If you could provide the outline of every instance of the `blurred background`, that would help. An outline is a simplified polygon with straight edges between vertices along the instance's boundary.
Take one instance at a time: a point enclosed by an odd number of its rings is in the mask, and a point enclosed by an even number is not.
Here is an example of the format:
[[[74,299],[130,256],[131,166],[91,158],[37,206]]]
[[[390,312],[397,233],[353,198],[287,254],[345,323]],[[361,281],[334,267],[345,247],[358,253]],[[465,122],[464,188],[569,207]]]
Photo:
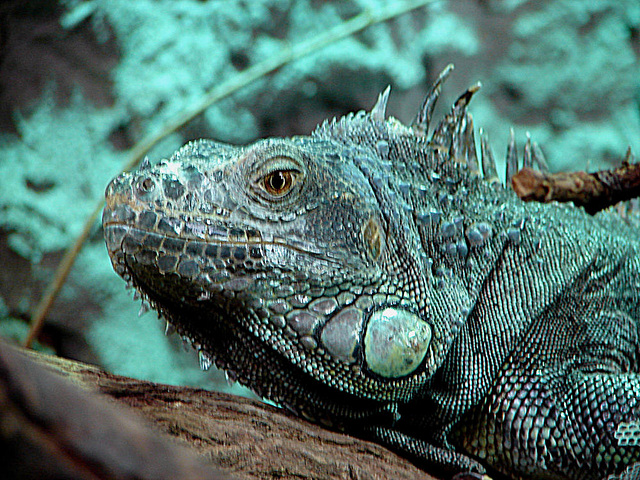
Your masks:
[[[111,178],[124,168],[128,150],[142,137],[160,131],[163,125],[214,87],[228,81],[244,69],[276,55],[283,49],[320,34],[364,11],[379,11],[393,2],[378,0],[349,0],[343,1],[295,0],[5,0],[0,3],[0,336],[21,343],[27,335],[29,319],[66,248],[72,245]],[[283,67],[218,102],[155,146],[148,156],[155,163],[189,140],[205,137],[231,143],[249,143],[261,137],[306,134],[324,119],[371,107],[378,93],[390,84],[392,89],[388,112],[408,124],[413,119],[431,82],[449,61],[457,66],[444,89],[436,116],[441,115],[465,88],[479,80],[484,85],[470,106],[476,125],[487,130],[497,157],[503,159],[510,126],[514,126],[521,149],[527,131],[541,144],[552,170],[594,170],[618,165],[629,144],[640,155],[640,3],[636,0],[597,0],[586,2],[567,0],[441,0],[341,40]],[[115,373],[161,382],[230,390],[220,372],[200,372],[195,352],[182,348],[180,338],[164,337],[164,327],[152,311],[137,318],[140,306],[111,267],[97,221],[45,323],[36,348],[101,366]]]

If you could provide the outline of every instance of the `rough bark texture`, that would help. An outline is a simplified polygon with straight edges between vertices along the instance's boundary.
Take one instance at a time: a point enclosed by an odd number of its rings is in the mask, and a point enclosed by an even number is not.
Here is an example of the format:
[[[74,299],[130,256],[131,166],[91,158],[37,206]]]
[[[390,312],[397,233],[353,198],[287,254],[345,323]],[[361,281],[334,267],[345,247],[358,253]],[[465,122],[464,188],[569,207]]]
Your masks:
[[[594,214],[619,202],[637,198],[640,194],[640,165],[631,163],[632,156],[629,150],[625,159],[619,167],[592,173],[588,173],[584,171],[570,172],[561,172],[553,174],[541,172],[530,168],[523,168],[512,177],[512,185],[515,192],[522,200],[548,203],[552,201],[567,202],[571,201],[577,205],[583,206],[588,213]]]
[[[30,351],[18,350],[0,342],[0,449],[6,457],[1,464],[11,466],[10,478],[134,479],[197,478],[209,479],[218,478],[265,479],[270,478],[379,479],[433,479],[407,461],[376,444],[326,430],[259,402],[230,395],[190,388],[162,385],[110,374],[92,366]],[[211,465],[205,466],[193,457],[193,451]],[[152,430],[139,419],[140,415],[152,422]],[[157,430],[170,434],[157,436]]]

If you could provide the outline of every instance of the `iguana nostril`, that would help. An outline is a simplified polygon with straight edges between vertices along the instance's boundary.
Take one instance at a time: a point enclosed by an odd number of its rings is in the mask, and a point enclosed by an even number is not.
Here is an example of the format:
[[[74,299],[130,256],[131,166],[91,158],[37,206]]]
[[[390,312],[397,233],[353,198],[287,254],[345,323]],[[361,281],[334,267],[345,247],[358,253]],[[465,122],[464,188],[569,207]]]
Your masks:
[[[153,191],[155,187],[155,183],[153,179],[152,178],[147,176],[142,179],[138,182],[137,189],[138,194],[143,195],[147,194]]]

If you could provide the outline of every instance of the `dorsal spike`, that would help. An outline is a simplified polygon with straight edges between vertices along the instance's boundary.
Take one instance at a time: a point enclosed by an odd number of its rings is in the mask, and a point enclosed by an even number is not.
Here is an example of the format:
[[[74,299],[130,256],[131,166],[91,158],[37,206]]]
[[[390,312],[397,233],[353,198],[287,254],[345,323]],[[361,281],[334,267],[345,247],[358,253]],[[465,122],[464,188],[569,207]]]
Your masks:
[[[140,169],[145,170],[143,169],[147,169],[151,167],[151,164],[149,160],[148,156],[145,156],[141,164]]]
[[[533,167],[540,171],[544,173],[548,173],[549,169],[547,164],[546,159],[541,148],[537,142],[532,142],[532,163]]]
[[[471,86],[461,95],[459,97],[454,104],[453,109],[454,114],[458,111],[464,112],[466,109],[471,99],[476,92],[478,92],[482,85],[481,82],[477,82],[477,83]]]
[[[386,117],[386,109],[391,87],[389,84],[384,91],[379,94],[377,101],[371,111],[371,117],[375,120],[379,121],[384,122]]]
[[[412,124],[412,127],[416,134],[422,136],[426,136],[429,126],[435,105],[440,95],[442,85],[454,68],[454,64],[448,64],[438,77],[430,89],[415,120]]]
[[[213,358],[204,351],[200,349],[198,351],[198,355],[199,365],[202,371],[208,371],[211,367],[213,364]]]
[[[140,317],[146,313],[150,310],[150,305],[143,300],[141,303],[141,305],[138,313],[138,317]]]
[[[165,328],[165,334],[166,336],[170,336],[176,332],[176,329],[174,325],[168,321],[166,321]]]
[[[524,147],[523,158],[523,168],[532,168],[533,164],[533,157],[531,137],[529,132],[527,130],[526,135],[527,139]]]
[[[518,166],[517,149],[515,138],[515,133],[513,128],[510,128],[510,138],[507,150],[505,165],[505,180],[507,185],[511,185],[511,181],[512,177],[516,174],[518,170]]]
[[[475,137],[473,119],[471,114],[467,114],[466,117],[465,127],[461,136],[463,149],[462,149],[464,157],[472,172],[478,174],[479,172],[476,149]]]
[[[470,100],[474,93],[478,91],[480,87],[479,82],[465,91],[456,101],[452,107],[451,111],[443,118],[433,131],[430,141],[433,144],[445,147],[448,145],[450,157],[460,159],[460,154],[463,149],[461,144],[463,131],[466,127],[467,119],[468,115],[466,110]]]
[[[477,172],[477,159],[475,149],[475,142],[473,128],[473,119],[468,113],[458,118],[453,131],[451,145],[449,151],[449,155],[452,160],[465,163],[469,166],[472,172]]]
[[[490,146],[488,136],[483,129],[480,129],[481,147],[481,160],[483,176],[486,181],[492,184],[501,184],[498,175],[493,153]]]
[[[451,141],[450,153],[452,158],[457,158],[461,160],[468,160],[469,145],[468,147],[469,136],[468,132],[469,124],[473,129],[473,122],[470,115],[466,111],[471,98],[480,88],[481,84],[479,82],[468,88],[456,101],[449,116],[454,126],[452,142]],[[475,145],[472,147],[475,149]]]
[[[632,165],[636,163],[635,155],[634,155],[632,151],[631,146],[628,146],[623,162],[623,166],[624,164],[628,165]]]

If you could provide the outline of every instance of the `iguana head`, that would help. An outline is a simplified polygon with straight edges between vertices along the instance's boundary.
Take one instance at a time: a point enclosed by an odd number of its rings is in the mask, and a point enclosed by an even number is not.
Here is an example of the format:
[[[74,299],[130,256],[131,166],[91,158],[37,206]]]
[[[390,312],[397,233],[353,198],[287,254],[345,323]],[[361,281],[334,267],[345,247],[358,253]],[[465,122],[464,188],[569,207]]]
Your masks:
[[[457,273],[480,263],[471,264],[491,234],[491,226],[475,219],[473,210],[462,206],[471,190],[481,188],[474,178],[475,152],[472,121],[465,108],[474,88],[465,93],[428,139],[426,133],[433,106],[447,70],[433,88],[412,128],[384,115],[388,89],[370,112],[360,112],[321,125],[311,136],[266,139],[240,148],[203,139],[187,144],[167,160],[153,166],[147,160],[137,172],[121,174],[108,185],[103,220],[106,242],[115,270],[199,351],[203,368],[214,362],[263,396],[314,416],[357,415],[359,407],[409,401],[436,371],[469,312],[468,290]],[[342,395],[354,400],[350,403],[334,400]]]

